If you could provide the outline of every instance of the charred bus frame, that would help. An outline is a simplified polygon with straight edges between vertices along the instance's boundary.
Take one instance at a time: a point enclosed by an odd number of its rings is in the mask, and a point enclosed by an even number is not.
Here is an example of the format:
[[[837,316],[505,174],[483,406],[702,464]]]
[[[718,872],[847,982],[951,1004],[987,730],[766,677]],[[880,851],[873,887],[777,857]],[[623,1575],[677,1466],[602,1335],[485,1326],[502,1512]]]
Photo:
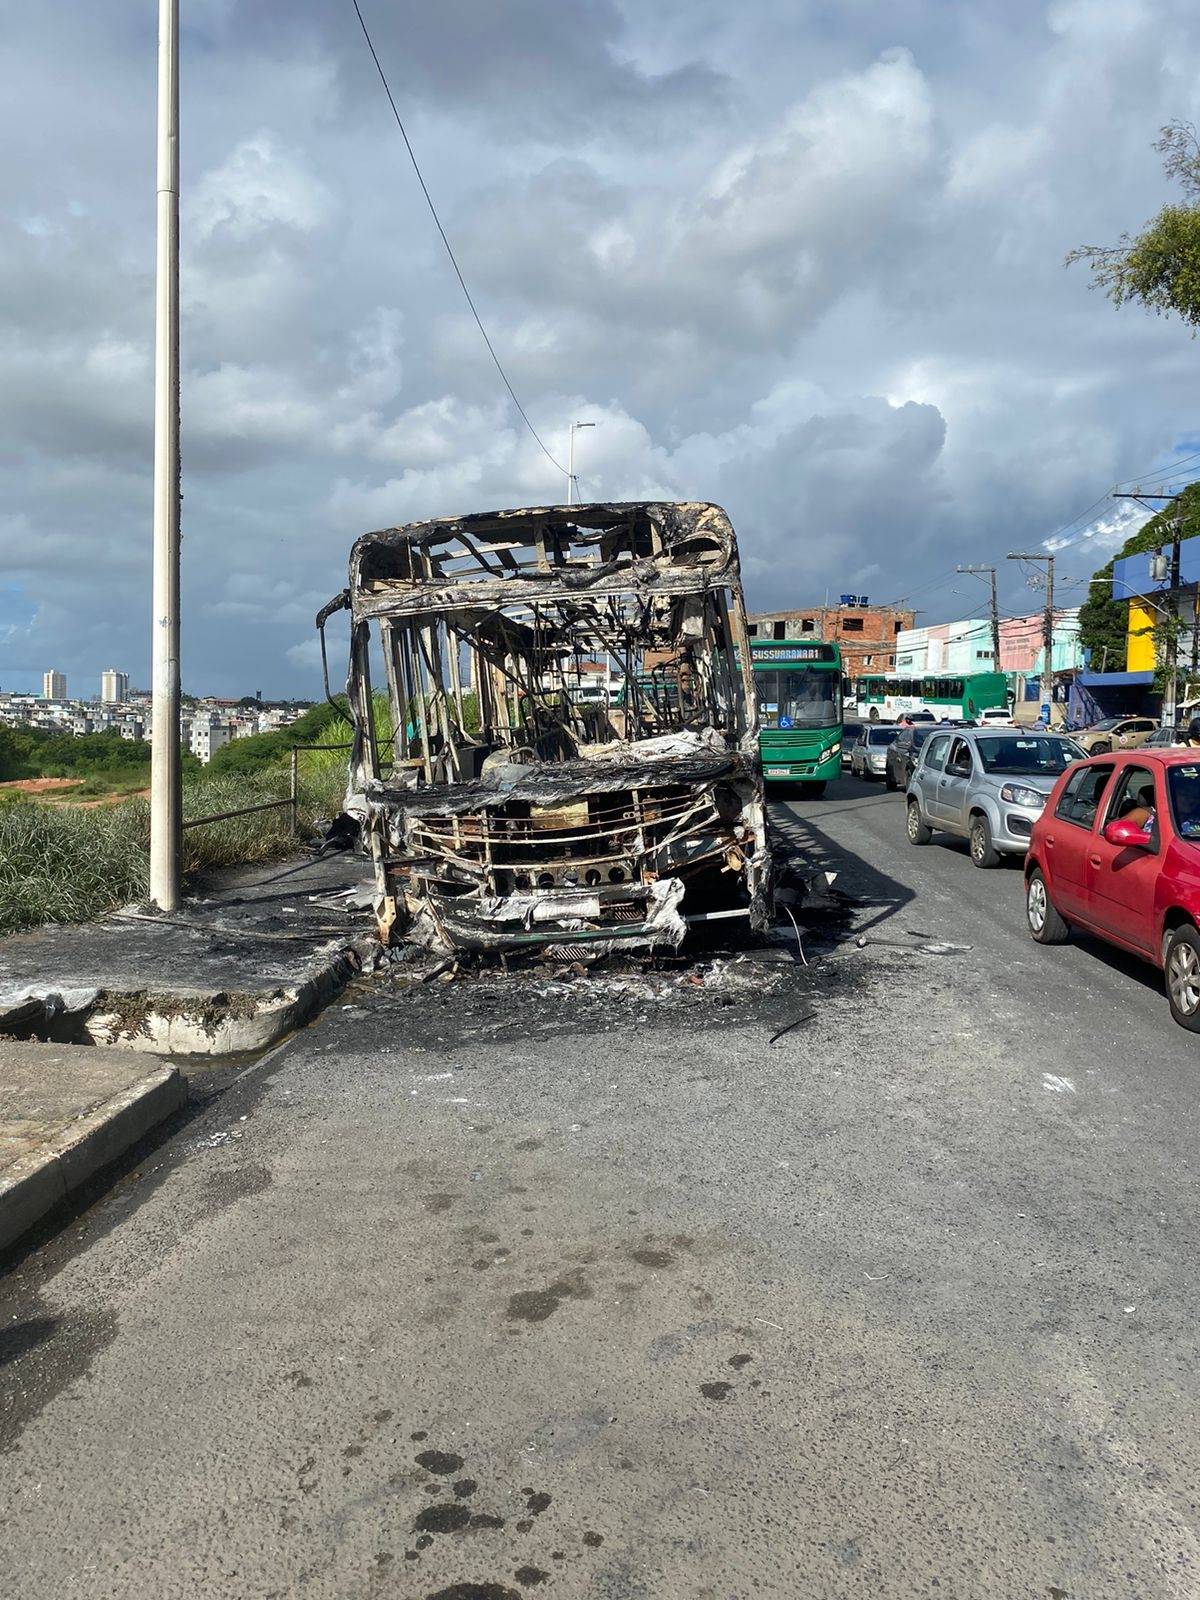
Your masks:
[[[762,927],[770,916],[770,877],[754,698],[735,536],[725,512],[709,503],[636,502],[524,509],[433,520],[366,534],[352,548],[348,588],[317,616],[325,659],[324,621],[340,607],[350,609],[349,707],[354,730],[346,808],[358,816],[375,865],[380,936],[397,930],[437,950],[550,947],[584,956],[632,946],[678,945],[692,921],[739,915]],[[385,742],[374,718],[370,655],[372,623],[379,633],[393,733]],[[585,661],[621,687],[600,704],[577,691]]]

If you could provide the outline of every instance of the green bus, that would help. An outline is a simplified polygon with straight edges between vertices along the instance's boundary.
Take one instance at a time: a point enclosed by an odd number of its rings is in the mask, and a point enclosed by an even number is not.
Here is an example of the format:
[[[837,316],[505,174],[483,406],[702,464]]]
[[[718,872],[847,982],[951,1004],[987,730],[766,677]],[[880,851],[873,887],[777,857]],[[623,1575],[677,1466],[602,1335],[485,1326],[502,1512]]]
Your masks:
[[[1007,678],[1003,672],[986,672],[965,675],[931,674],[918,677],[886,676],[865,676],[857,680],[857,708],[860,719],[875,722],[894,722],[906,714],[919,711],[931,712],[936,719],[976,720],[984,710],[1007,707],[1011,702]]]
[[[760,752],[764,779],[768,785],[799,782],[807,793],[822,794],[826,782],[840,774],[843,730],[841,652],[838,643],[809,640],[751,640],[750,649],[760,728]]]

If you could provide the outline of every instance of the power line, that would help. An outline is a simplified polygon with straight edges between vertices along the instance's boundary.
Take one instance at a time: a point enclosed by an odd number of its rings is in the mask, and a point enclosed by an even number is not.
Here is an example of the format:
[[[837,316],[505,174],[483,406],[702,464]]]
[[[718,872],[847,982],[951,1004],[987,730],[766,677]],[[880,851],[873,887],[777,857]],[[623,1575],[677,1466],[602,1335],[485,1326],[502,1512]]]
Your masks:
[[[466,283],[423,176],[360,7],[359,0],[352,0],[353,7],[423,194],[468,305],[493,362],[520,416],[542,451],[561,474],[567,471],[550,452],[527,415],[498,357]]]
[[[1149,469],[1145,472],[1117,482],[1114,486],[1114,491],[1131,484],[1138,484],[1150,477],[1163,488],[1166,481],[1174,477],[1179,469],[1195,461],[1200,461],[1200,449],[1167,464],[1161,470]],[[1069,534],[1110,498],[1112,494],[1106,493],[1070,522],[1062,525],[1042,541],[1043,547],[1061,534]],[[1073,539],[1066,539],[1056,546],[1056,550],[1071,548],[1093,536],[1088,526]]]
[[[881,604],[880,609],[893,609],[901,607],[904,601],[910,600],[915,596],[933,588],[942,587],[957,575],[957,568],[915,587],[905,594]]]
[[[1150,469],[1142,474],[1119,481],[1116,487],[1139,482],[1143,479],[1159,475],[1163,473],[1173,473],[1175,469],[1194,461],[1200,460],[1200,449],[1166,465],[1160,469]]]

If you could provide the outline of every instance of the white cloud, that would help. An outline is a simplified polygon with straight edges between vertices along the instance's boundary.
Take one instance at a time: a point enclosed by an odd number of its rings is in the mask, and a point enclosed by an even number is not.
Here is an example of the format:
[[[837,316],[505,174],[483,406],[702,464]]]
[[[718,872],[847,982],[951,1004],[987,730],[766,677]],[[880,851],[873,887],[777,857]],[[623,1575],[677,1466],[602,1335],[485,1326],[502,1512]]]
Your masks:
[[[331,194],[297,155],[281,148],[278,139],[268,130],[261,130],[240,142],[220,165],[202,174],[183,206],[184,220],[200,241],[224,236],[241,244],[275,235],[280,228],[310,234],[328,220],[332,209]]]
[[[571,417],[598,422],[579,440],[578,469],[587,494],[710,497],[724,502],[740,532],[751,601],[802,601],[860,581],[882,596],[921,588],[950,567],[1042,541],[1113,482],[1164,458],[1194,426],[1194,347],[1180,328],[1110,305],[1060,264],[1067,248],[1136,227],[1168,194],[1149,143],[1170,116],[1200,116],[1200,44],[1187,0],[1124,0],[825,8],[818,28],[810,8],[763,0],[734,9],[703,0],[567,8],[535,0],[505,10],[461,0],[407,25],[382,7],[376,35],[448,231],[502,359],[548,449],[563,462]],[[183,406],[185,681],[225,691],[315,689],[310,613],[343,583],[350,540],[366,528],[426,515],[562,498],[564,483],[510,405],[448,267],[360,40],[323,6],[196,0],[185,42]],[[0,561],[23,584],[19,650],[31,672],[43,655],[85,678],[114,660],[145,677],[153,314],[152,85],[140,8],[66,0],[54,14],[28,7],[0,37],[6,99],[0,212]],[[1059,552],[1064,584],[1109,553],[1128,525],[1109,517]],[[929,607],[960,602],[935,589]]]

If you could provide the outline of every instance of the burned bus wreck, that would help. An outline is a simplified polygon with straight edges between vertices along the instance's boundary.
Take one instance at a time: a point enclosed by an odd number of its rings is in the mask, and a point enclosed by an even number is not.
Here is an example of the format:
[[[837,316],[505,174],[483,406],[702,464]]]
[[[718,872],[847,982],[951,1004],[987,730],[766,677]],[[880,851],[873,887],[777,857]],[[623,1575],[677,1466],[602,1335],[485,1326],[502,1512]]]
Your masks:
[[[317,617],[320,629],[333,610],[348,606],[352,622],[348,693],[354,732],[346,808],[358,816],[375,864],[380,937],[400,935],[441,951],[538,949],[582,959],[619,949],[680,945],[691,922],[741,916],[760,928],[770,919],[770,873],[755,715],[735,535],[723,510],[705,503],[618,503],[526,509],[435,520],[366,534],[352,547],[349,588]],[[372,710],[371,625],[383,660],[393,733],[385,740]]]

